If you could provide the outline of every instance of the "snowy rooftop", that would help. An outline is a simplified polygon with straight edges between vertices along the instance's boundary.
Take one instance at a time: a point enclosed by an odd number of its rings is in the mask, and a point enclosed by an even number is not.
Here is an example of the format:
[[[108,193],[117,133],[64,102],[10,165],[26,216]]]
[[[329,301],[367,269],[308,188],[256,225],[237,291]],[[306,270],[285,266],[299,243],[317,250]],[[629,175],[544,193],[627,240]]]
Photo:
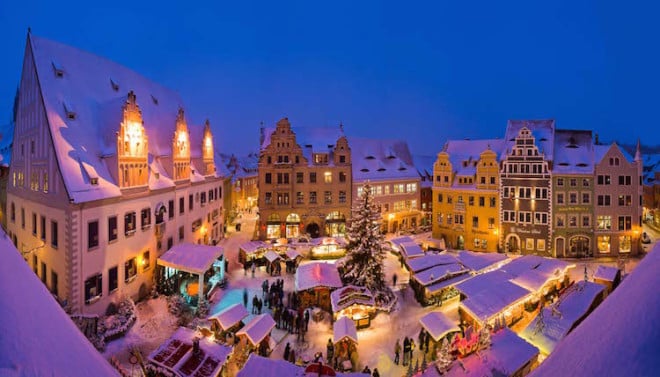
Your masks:
[[[531,375],[535,377],[574,375],[578,370],[580,375],[585,377],[608,376],[652,376],[657,375],[660,365],[657,353],[660,348],[660,327],[657,322],[660,317],[660,294],[657,289],[648,288],[660,286],[660,276],[657,272],[660,261],[660,242],[639,262],[635,269],[626,277],[618,288],[592,313],[556,347],[554,351]]]
[[[362,182],[368,180],[373,181],[393,179],[420,179],[419,175],[415,167],[406,141],[402,140],[385,140],[361,138],[354,138],[352,137],[348,139],[351,150],[352,171],[354,182]]]
[[[592,131],[588,130],[565,130],[557,129],[555,134],[553,174],[593,174],[594,166],[594,152],[592,138]]]
[[[332,309],[334,313],[338,312],[352,305],[357,304],[365,305],[373,307],[375,304],[373,296],[369,288],[350,285],[339,289],[332,292],[330,296]]]
[[[558,342],[566,336],[576,323],[585,316],[597,297],[601,296],[604,289],[602,285],[590,282],[579,281],[563,294],[559,301],[554,306],[555,310],[549,307],[543,308],[543,313],[542,328],[539,324],[540,316],[537,316],[519,335],[540,349],[542,353],[546,355],[552,352]]]
[[[412,237],[408,236],[403,236],[401,237],[393,238],[388,241],[394,245],[398,246],[402,243],[405,243],[414,242],[414,240]]]
[[[228,329],[236,324],[248,316],[247,310],[244,306],[239,303],[233,305],[228,307],[214,315],[210,316],[209,315],[209,319],[215,320],[219,322],[220,327],[224,330]]]
[[[596,164],[601,163],[604,157],[610,149],[615,148],[619,150],[625,159],[626,158],[629,162],[634,162],[634,158],[626,150],[615,143],[607,145],[594,145],[594,163]]]
[[[472,277],[470,274],[462,274],[464,275],[459,275],[449,279],[443,280],[439,282],[434,283],[427,286],[425,288],[429,294],[434,294],[438,292],[447,287],[454,286]]]
[[[119,376],[118,372],[98,353],[55,300],[52,295],[29,267],[4,232],[0,229],[0,283],[5,288],[0,296],[0,375],[11,377],[82,376]],[[58,349],[63,352],[53,352]]]
[[[150,80],[127,68],[106,59],[70,46],[29,34],[29,39],[58,162],[67,192],[75,203],[120,196],[121,192],[110,173],[109,167],[113,160],[105,158],[116,155],[117,132],[122,120],[122,108],[130,90],[136,94],[148,140],[149,156],[169,158],[172,154],[172,142],[179,108],[185,108],[178,94]],[[188,124],[192,160],[201,156],[203,127]],[[52,71],[55,63],[64,71],[63,76],[59,77]],[[90,175],[98,176],[98,185],[90,185]],[[70,119],[68,115],[75,112],[75,119]]]
[[[302,256],[296,249],[291,248],[287,248],[286,252],[285,253],[287,257],[288,258],[292,260],[293,260],[299,257],[303,257]]]
[[[410,259],[407,262],[408,267],[414,274],[419,272],[435,266],[442,265],[453,264],[458,262],[457,258],[452,254],[444,253],[438,254],[434,254],[428,253],[418,258]]]
[[[488,320],[497,314],[502,312],[505,308],[530,295],[529,291],[511,282],[506,282],[493,287],[488,291],[481,292],[475,295],[471,295],[466,299],[460,302],[461,306],[467,309],[477,317],[482,320]]]
[[[204,274],[223,253],[223,248],[220,246],[211,246],[188,243],[182,243],[173,246],[158,259],[158,264],[191,273],[198,274]]]
[[[510,283],[509,280],[513,277],[500,269],[492,271],[474,276],[459,284],[455,288],[468,297],[478,294],[484,291],[488,291],[501,284]]]
[[[322,287],[337,288],[342,287],[342,283],[336,265],[330,263],[320,262],[314,262],[301,265],[297,268],[295,276],[295,291],[302,291],[317,287]]]
[[[450,278],[456,275],[460,275],[469,272],[461,264],[457,263],[452,264],[438,265],[420,272],[414,274],[413,278],[423,286],[426,286],[436,282]]]
[[[420,323],[424,329],[428,332],[435,341],[438,341],[447,334],[451,332],[461,332],[460,328],[451,320],[441,312],[435,311],[427,314],[420,318]]]
[[[599,265],[593,277],[594,279],[598,279],[613,282],[617,276],[620,272],[618,268],[603,265]]]
[[[358,341],[357,335],[357,331],[355,323],[351,318],[345,316],[341,316],[333,325],[333,342],[336,343],[345,338],[348,338],[352,340],[357,343]]]
[[[515,373],[537,357],[539,352],[538,349],[525,341],[508,328],[503,328],[491,336],[491,346],[486,349],[455,362],[451,365],[450,370],[443,376],[450,377],[458,377],[471,376],[476,377],[493,376],[506,376],[517,375]],[[556,374],[558,376],[562,375],[564,376],[573,375],[574,373]]]
[[[339,138],[345,135],[340,127],[291,127],[291,129],[296,136],[296,142],[301,148],[304,156],[310,165],[314,164],[312,153],[327,153],[331,155]],[[263,150],[270,144],[272,135],[276,128],[274,127],[264,128],[264,138],[260,148]],[[330,156],[327,162],[331,165],[333,164]],[[352,148],[352,146],[349,142],[349,147]]]
[[[246,252],[248,254],[257,252],[260,249],[269,247],[270,245],[262,241],[250,241],[240,245],[239,248]]]
[[[403,242],[398,244],[402,254],[405,258],[410,259],[420,257],[424,255],[423,249],[414,241],[409,242]]]
[[[575,267],[575,264],[557,259],[553,258],[549,258],[533,255],[526,255],[511,260],[511,261],[500,268],[515,277],[519,276],[528,271],[535,271],[544,274],[548,276],[553,275],[558,276],[560,273],[568,271],[568,269]]]
[[[259,344],[266,336],[270,334],[271,330],[275,327],[275,322],[272,317],[268,314],[261,314],[253,317],[251,321],[242,328],[236,333],[237,336],[244,335],[248,338],[253,345]]]
[[[555,129],[555,120],[509,120],[505,134],[505,153],[510,152],[515,144],[515,138],[518,137],[520,130],[525,127],[530,130],[535,139],[535,144],[539,149],[539,153],[545,154],[545,159],[551,161],[553,160],[553,153]]]
[[[264,253],[264,257],[271,263],[279,259],[281,259],[280,255],[276,252],[272,250],[268,250]]]
[[[215,376],[219,373],[232,350],[230,347],[216,343],[204,337],[200,337],[198,333],[188,328],[180,327],[176,331],[167,341],[149,355],[149,361],[173,371],[183,376],[210,377]],[[202,352],[198,355],[194,355],[193,350],[193,339],[200,338],[199,345]]]
[[[561,277],[560,275],[548,274],[535,270],[530,270],[522,273],[518,276],[510,280],[514,283],[532,292],[538,291],[549,282],[557,280]]]
[[[480,271],[487,268],[494,266],[499,263],[503,262],[507,259],[506,255],[497,253],[482,253],[464,250],[458,252],[457,257],[460,263],[464,265],[467,268],[473,271]]]
[[[492,150],[497,155],[498,159],[502,152],[504,141],[500,139],[480,139],[478,140],[450,140],[446,142],[443,149],[449,156],[453,171],[458,175],[463,176],[470,176],[476,174],[476,169],[475,165],[479,160],[482,153],[488,150]]]
[[[272,359],[259,356],[253,352],[249,357],[246,363],[241,370],[237,373],[236,377],[284,377],[317,377],[318,374],[305,374],[305,368],[281,359]],[[337,372],[336,377],[368,377],[368,374],[356,373],[341,373]]]

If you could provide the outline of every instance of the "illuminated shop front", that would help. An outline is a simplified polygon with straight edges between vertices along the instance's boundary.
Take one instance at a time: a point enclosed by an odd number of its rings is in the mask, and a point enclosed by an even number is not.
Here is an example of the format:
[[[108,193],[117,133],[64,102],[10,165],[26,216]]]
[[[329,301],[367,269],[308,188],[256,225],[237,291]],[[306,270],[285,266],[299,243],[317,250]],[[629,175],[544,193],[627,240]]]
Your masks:
[[[280,216],[277,214],[271,214],[268,218],[266,225],[266,239],[276,239],[281,237],[281,227]]]
[[[346,233],[346,220],[345,216],[338,211],[333,211],[326,216],[325,229],[325,235],[333,237],[343,237]]]
[[[337,259],[343,257],[346,253],[346,243],[345,239],[341,238],[336,238],[326,237],[324,238],[315,240],[314,245],[310,249],[310,257],[313,259]]]
[[[292,213],[287,216],[285,228],[286,232],[286,238],[296,238],[300,236],[300,230],[301,222],[300,217],[297,213]]]
[[[362,287],[352,286],[352,285],[338,289],[331,293],[331,303],[334,321],[341,317],[349,317],[354,321],[357,328],[365,328],[370,326],[370,320],[375,314],[375,304],[373,296],[369,289]]]

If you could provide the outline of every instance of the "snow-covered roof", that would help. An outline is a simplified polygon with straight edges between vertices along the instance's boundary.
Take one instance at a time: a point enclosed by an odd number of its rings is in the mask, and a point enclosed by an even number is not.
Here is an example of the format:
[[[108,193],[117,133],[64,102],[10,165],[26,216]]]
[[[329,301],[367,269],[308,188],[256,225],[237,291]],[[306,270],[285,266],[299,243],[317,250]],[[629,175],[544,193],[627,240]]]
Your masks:
[[[462,264],[467,268],[473,271],[479,271],[493,266],[506,260],[507,259],[506,255],[497,253],[483,253],[463,250],[458,252],[457,258],[461,264]]]
[[[41,282],[15,248],[6,234],[0,228],[0,284],[5,288],[0,296],[0,375],[22,377],[71,376],[87,375],[92,376],[119,376],[118,372],[98,353],[56,301],[45,285]],[[53,352],[65,347],[67,352]]]
[[[160,265],[196,274],[204,274],[223,253],[223,248],[220,246],[211,246],[188,243],[180,243],[172,247],[159,258],[157,262]]]
[[[594,163],[597,164],[601,163],[606,154],[612,149],[617,149],[629,163],[633,162],[634,160],[633,156],[630,155],[630,153],[616,143],[611,144],[607,145],[598,144],[600,145],[594,145]]]
[[[295,249],[291,248],[287,248],[285,252],[285,254],[289,259],[293,260],[303,256]]]
[[[270,245],[262,241],[250,241],[240,245],[239,248],[241,249],[248,254],[254,253],[258,251],[260,249],[269,247]]]
[[[279,259],[281,259],[280,255],[276,252],[272,250],[268,249],[264,254],[264,257],[271,263]]]
[[[183,327],[179,327],[171,337],[158,348],[150,353],[148,357],[149,361],[183,376],[210,377],[218,375],[227,358],[232,351],[232,348],[217,343],[201,336],[196,331]],[[199,345],[201,352],[198,356],[193,354],[193,339],[199,338]]]
[[[548,307],[543,308],[542,321],[542,327],[539,323],[541,317],[537,316],[519,335],[540,349],[542,353],[546,355],[551,353],[559,341],[564,338],[575,325],[579,321],[585,316],[594,303],[597,297],[601,295],[605,288],[599,284],[586,281],[579,281],[566,291],[560,298],[558,302],[552,305],[555,309]]]
[[[557,129],[555,133],[554,148],[554,153],[553,174],[593,174],[594,166],[594,152],[592,138],[592,131],[588,130],[569,130]]]
[[[336,343],[345,338],[348,338],[352,340],[357,343],[358,341],[357,335],[357,331],[355,323],[351,318],[345,316],[341,316],[333,325],[333,342]]]
[[[252,353],[243,367],[236,375],[236,377],[280,377],[284,376],[291,377],[317,377],[319,373],[305,374],[305,367],[299,366],[282,359],[273,359],[260,356],[255,353]],[[360,373],[343,373],[337,372],[335,377],[370,377],[366,374]]]
[[[528,271],[535,271],[544,274],[548,276],[552,275],[559,276],[560,273],[568,271],[568,269],[575,267],[575,264],[554,258],[549,258],[533,255],[526,255],[511,260],[510,262],[501,267],[501,270],[505,271],[514,277],[519,276]]]
[[[232,327],[245,318],[249,315],[245,307],[239,303],[237,303],[228,307],[221,311],[213,315],[209,316],[209,319],[216,320],[222,329],[225,330]]]
[[[117,63],[70,46],[29,34],[29,41],[34,60],[58,163],[69,196],[76,203],[121,196],[121,192],[110,172],[109,166],[117,161],[106,157],[116,156],[117,131],[119,130],[127,95],[131,90],[135,93],[141,112],[148,141],[149,154],[158,158],[172,156],[172,142],[179,108],[185,108],[178,94]],[[201,155],[203,126],[189,125],[191,156]],[[59,78],[54,72],[54,61],[65,73]],[[98,184],[90,185],[90,171],[98,178]],[[73,109],[75,119],[69,119]]]
[[[394,245],[398,246],[402,243],[405,243],[414,242],[414,240],[412,237],[408,236],[400,236],[402,237],[393,238],[388,241]]]
[[[362,138],[356,138],[352,137],[348,139],[351,149],[352,173],[354,182],[374,181],[385,180],[405,179],[407,180],[420,178],[406,141],[402,140],[393,140]]]
[[[593,277],[594,279],[598,279],[611,282],[614,282],[617,276],[620,272],[618,268],[603,265],[599,265]]]
[[[467,274],[463,274],[454,277],[431,284],[425,287],[426,291],[430,294],[434,294],[441,291],[445,288],[456,285],[470,278],[473,275]]]
[[[445,280],[454,276],[463,274],[469,272],[461,264],[457,263],[438,265],[428,269],[416,273],[412,276],[417,282],[423,286],[426,286],[442,280]]]
[[[420,318],[420,323],[424,329],[428,332],[435,341],[438,341],[447,334],[451,332],[461,332],[460,328],[451,320],[441,312],[437,311],[434,311],[427,314]]]
[[[555,132],[555,121],[551,119],[549,120],[509,120],[505,134],[505,140],[504,153],[511,151],[515,144],[515,138],[518,137],[520,130],[524,127],[530,130],[535,139],[535,144],[539,149],[539,153],[544,155],[546,160],[553,161],[554,157],[553,152]]]
[[[513,277],[500,269],[496,270],[481,274],[475,275],[460,284],[456,285],[456,289],[467,296],[475,295],[485,291],[491,290],[495,286],[505,283],[510,283],[509,281]]]
[[[468,297],[459,304],[478,318],[484,321],[499,313],[505,308],[530,295],[530,291],[510,281],[511,277],[510,275],[500,270],[497,270],[482,274],[477,275],[455,286],[455,288]]]
[[[538,291],[549,282],[557,280],[562,276],[560,275],[548,274],[535,270],[529,270],[510,280],[514,283],[532,292]]]
[[[295,276],[295,291],[302,291],[318,287],[322,287],[337,288],[342,287],[342,283],[336,265],[330,263],[320,262],[314,262],[301,265],[297,268]]]
[[[442,151],[447,153],[453,170],[457,176],[472,176],[477,173],[475,165],[479,160],[482,153],[490,149],[496,154],[499,160],[504,145],[504,141],[500,139],[487,139],[469,140],[450,140],[446,142]],[[465,188],[465,185],[460,186]]]
[[[601,376],[656,376],[660,367],[660,360],[657,356],[657,351],[660,347],[660,327],[657,322],[660,317],[660,292],[652,287],[660,287],[660,276],[657,272],[660,261],[660,243],[657,243],[622,282],[616,290],[574,330],[562,341],[557,346],[554,351],[531,375],[535,377],[573,375],[578,371],[580,376],[590,377]]]
[[[491,346],[483,350],[478,353],[474,353],[462,359],[455,361],[451,364],[450,369],[443,376],[450,377],[456,377],[513,376],[518,371],[537,357],[539,352],[538,349],[521,338],[508,328],[504,328],[491,335]],[[577,370],[575,370],[571,373],[563,374],[554,374],[557,376],[563,376],[574,375]]]
[[[259,344],[266,336],[270,334],[271,330],[275,327],[275,322],[272,317],[268,314],[261,314],[253,317],[251,321],[242,328],[236,333],[237,336],[244,335],[248,338],[253,345]]]
[[[332,292],[330,296],[332,309],[333,313],[338,312],[352,305],[357,304],[365,305],[373,307],[375,304],[373,295],[369,289],[365,287],[359,287],[350,285],[339,289]]]
[[[420,257],[424,255],[424,251],[419,244],[414,241],[409,242],[403,242],[398,244],[402,254],[406,259],[410,259]]]
[[[446,253],[434,254],[428,253],[420,257],[408,260],[407,264],[409,268],[414,274],[432,267],[440,265],[444,265],[458,263],[457,258],[452,254]]]
[[[313,163],[313,153],[327,153],[329,156],[328,161],[329,165],[333,165],[332,154],[337,142],[340,138],[345,136],[341,127],[291,127],[292,132],[296,135],[296,142],[301,147],[303,155],[311,166]],[[271,142],[271,137],[277,127],[271,127],[263,129],[263,141],[261,145],[261,150],[264,150]]]

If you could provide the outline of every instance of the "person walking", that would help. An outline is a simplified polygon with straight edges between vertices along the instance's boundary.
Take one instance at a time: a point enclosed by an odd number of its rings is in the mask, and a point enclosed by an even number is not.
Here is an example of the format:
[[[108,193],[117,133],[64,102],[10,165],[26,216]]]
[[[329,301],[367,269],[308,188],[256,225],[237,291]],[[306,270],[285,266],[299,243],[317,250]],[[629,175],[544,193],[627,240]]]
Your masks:
[[[415,346],[416,346],[413,338],[410,338],[410,347],[409,362],[412,363],[412,361],[414,353]]]
[[[374,368],[372,375],[372,377],[380,377],[380,375],[377,368]]]
[[[244,305],[246,308],[247,310],[248,296],[247,288],[245,288],[243,294],[243,301]]]
[[[254,278],[255,277],[256,263],[253,262],[251,266],[251,270],[252,278]]]
[[[327,348],[326,356],[326,360],[328,364],[332,364],[331,363],[334,357],[334,346],[330,338],[329,337],[327,344],[326,348]]]
[[[408,337],[405,337],[403,343],[403,363],[402,361],[403,366],[407,366],[408,364],[411,346],[410,348],[410,341]]]
[[[422,351],[424,350],[425,331],[423,327],[420,330],[418,337],[419,346]]]
[[[397,274],[393,274],[393,278],[392,276],[393,282],[393,287],[396,287],[398,278]]]
[[[310,317],[309,313],[309,309],[306,309],[304,312],[304,323],[305,331],[308,331],[308,326]]]
[[[400,341],[401,340],[397,339],[396,342],[394,350],[395,356],[394,362],[398,365],[399,364],[401,348]]]

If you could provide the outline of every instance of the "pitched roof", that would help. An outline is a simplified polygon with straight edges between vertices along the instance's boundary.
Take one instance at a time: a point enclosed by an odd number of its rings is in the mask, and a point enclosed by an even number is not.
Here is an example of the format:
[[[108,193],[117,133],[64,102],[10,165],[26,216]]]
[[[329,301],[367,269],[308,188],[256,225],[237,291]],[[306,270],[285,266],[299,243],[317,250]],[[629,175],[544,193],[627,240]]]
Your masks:
[[[301,265],[297,268],[295,276],[295,291],[301,291],[317,287],[326,287],[335,288],[342,287],[342,283],[336,265],[322,262],[313,262]]]
[[[198,274],[205,273],[223,253],[223,248],[220,246],[211,246],[188,243],[182,243],[173,246],[158,259],[157,264],[188,272]]]
[[[136,94],[148,140],[150,162],[156,157],[171,156],[175,125],[178,109],[185,106],[177,93],[154,82],[119,64],[82,50],[30,34],[29,39],[56,154],[67,191],[75,203],[122,195],[110,172],[107,157],[116,155],[116,133],[119,129],[123,114],[122,110],[128,92],[132,90]],[[188,124],[192,157],[201,156],[203,127]],[[98,177],[99,184],[92,186],[89,180],[90,171]],[[54,72],[55,65],[64,71],[63,76],[58,78]],[[75,119],[69,119],[67,113],[75,112]]]
[[[371,139],[367,138],[358,138],[352,137],[348,139],[351,148],[352,172],[354,181],[359,182],[368,180],[373,181],[393,179],[419,179],[419,175],[406,141],[402,140]]]
[[[436,342],[442,337],[448,333],[453,332],[461,332],[460,328],[451,320],[441,312],[437,311],[432,311],[420,318],[420,323],[425,330],[429,332],[429,333]]]
[[[468,139],[464,140],[448,140],[442,151],[448,153],[452,168],[457,175],[472,175],[476,174],[476,169],[474,165],[479,159],[481,154],[485,151],[490,149],[497,155],[498,161],[503,151],[504,140],[500,139],[485,139],[471,140]]]
[[[562,130],[558,129],[555,133],[553,174],[593,174],[594,164],[594,152],[592,138],[592,131],[588,130]]]
[[[555,125],[555,121],[551,119],[547,120],[509,120],[507,126],[505,134],[505,141],[504,152],[506,153],[511,150],[515,144],[515,139],[519,134],[520,130],[524,127],[530,130],[535,139],[535,144],[539,149],[539,153],[544,154],[546,160],[553,161],[554,157],[554,147]]]

